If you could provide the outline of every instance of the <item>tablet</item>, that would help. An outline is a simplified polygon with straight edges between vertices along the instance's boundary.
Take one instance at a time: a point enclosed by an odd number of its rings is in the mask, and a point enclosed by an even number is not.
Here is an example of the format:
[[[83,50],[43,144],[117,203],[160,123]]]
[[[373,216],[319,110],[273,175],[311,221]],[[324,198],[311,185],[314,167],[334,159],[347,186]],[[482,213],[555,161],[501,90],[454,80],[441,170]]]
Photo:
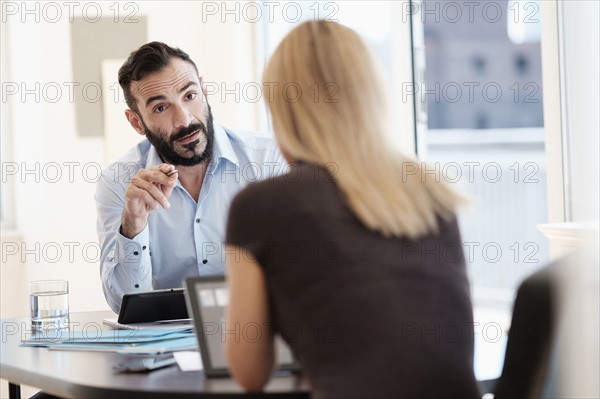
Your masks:
[[[168,289],[126,294],[123,297],[117,322],[121,324],[142,323],[153,322],[165,320],[172,320],[185,319],[189,318],[183,288],[176,288],[172,289]]]
[[[186,279],[186,299],[188,306],[188,312],[193,320],[205,374],[210,377],[225,377],[230,376],[224,351],[224,335],[232,333],[225,331],[225,310],[229,301],[229,290],[224,276],[207,276],[191,277]],[[286,370],[295,371],[300,369],[299,365],[295,360],[290,349],[280,336],[275,336],[275,345],[277,364],[276,370]]]

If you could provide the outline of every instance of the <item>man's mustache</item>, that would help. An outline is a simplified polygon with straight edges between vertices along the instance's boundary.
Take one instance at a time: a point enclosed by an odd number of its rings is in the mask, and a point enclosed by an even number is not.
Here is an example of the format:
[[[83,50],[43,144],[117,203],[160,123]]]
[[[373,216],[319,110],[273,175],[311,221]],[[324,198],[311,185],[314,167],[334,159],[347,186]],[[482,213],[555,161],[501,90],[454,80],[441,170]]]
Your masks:
[[[186,127],[181,129],[177,132],[171,136],[170,141],[173,142],[189,135],[196,131],[200,130],[206,135],[207,131],[205,125],[201,122],[197,122],[199,123],[193,123]]]

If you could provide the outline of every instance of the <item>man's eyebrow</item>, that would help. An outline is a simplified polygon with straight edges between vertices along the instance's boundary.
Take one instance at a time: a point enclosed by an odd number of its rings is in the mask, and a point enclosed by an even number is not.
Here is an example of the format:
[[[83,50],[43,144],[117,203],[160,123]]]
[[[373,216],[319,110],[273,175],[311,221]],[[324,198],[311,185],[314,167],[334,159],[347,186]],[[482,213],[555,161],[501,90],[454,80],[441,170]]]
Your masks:
[[[189,81],[179,92],[181,93],[188,89],[189,87],[194,86],[198,86],[198,84],[194,81]]]
[[[163,95],[156,95],[158,96],[154,96],[147,99],[146,103],[146,107],[151,103],[158,100],[164,100],[166,97]]]
[[[156,95],[158,96],[153,96],[147,99],[146,102],[146,106],[155,101],[162,100],[166,98],[164,95]],[[189,81],[186,85],[182,87],[179,91],[181,93],[188,89],[189,87],[194,86],[198,86],[198,84],[194,81]]]

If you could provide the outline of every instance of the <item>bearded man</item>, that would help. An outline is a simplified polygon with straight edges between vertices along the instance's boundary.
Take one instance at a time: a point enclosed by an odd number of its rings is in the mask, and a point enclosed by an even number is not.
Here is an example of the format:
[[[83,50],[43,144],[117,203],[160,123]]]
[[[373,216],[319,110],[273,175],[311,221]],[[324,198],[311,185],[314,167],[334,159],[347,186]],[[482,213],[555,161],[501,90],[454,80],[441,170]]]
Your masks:
[[[128,107],[124,114],[135,131],[146,138],[105,170],[98,183],[95,198],[97,206],[97,228],[101,249],[100,270],[104,293],[110,307],[118,314],[124,293],[181,287],[185,277],[201,275],[223,274],[226,254],[223,246],[229,205],[234,196],[250,182],[268,178],[283,172],[287,166],[273,138],[229,130],[214,122],[203,81],[196,66],[187,53],[160,42],[151,42],[132,52],[119,71],[119,83],[123,90]]]

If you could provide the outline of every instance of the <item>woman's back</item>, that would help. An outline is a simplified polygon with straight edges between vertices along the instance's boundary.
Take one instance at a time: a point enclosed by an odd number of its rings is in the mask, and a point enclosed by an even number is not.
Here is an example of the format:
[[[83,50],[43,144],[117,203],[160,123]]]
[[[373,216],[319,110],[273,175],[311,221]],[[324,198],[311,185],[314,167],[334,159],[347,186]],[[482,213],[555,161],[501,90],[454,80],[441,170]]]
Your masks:
[[[349,209],[330,174],[324,169],[308,163],[299,163],[285,176],[252,185],[238,195],[231,208],[227,241],[251,252],[265,274],[272,321],[275,329],[283,335],[302,364],[313,390],[313,396],[318,398],[435,397],[475,398],[479,395],[473,373],[473,324],[468,282],[457,223],[439,218],[439,231],[417,239],[387,238],[365,227]]]

